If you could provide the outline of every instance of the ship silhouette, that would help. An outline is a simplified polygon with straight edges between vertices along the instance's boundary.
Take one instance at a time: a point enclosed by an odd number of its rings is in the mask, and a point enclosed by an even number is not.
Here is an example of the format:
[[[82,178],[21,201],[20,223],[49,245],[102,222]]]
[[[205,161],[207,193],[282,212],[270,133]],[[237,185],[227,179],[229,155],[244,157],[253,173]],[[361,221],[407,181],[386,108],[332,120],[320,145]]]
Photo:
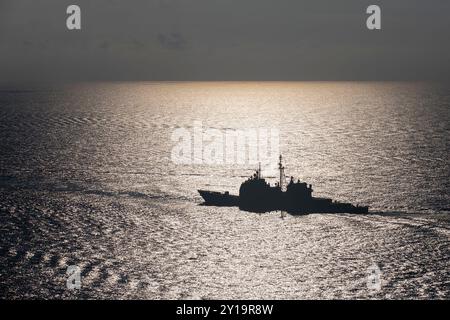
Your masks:
[[[279,181],[273,186],[268,183],[262,176],[260,166],[252,176],[241,184],[239,191],[239,195],[232,195],[227,191],[222,193],[214,191],[197,190],[204,200],[204,205],[219,206],[237,206],[242,210],[261,213],[273,211],[284,211],[293,214],[324,213],[368,213],[368,206],[362,206],[339,202],[328,198],[312,197],[312,185],[298,180],[295,182],[293,176],[287,184],[284,172],[284,167],[282,163],[282,157],[280,154],[278,167],[280,176]]]

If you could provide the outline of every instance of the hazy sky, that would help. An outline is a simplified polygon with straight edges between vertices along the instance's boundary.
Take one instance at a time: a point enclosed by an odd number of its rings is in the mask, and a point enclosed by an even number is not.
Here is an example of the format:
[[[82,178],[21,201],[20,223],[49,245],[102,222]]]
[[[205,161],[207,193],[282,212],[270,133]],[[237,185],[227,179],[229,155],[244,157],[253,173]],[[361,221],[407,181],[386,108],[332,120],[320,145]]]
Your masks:
[[[124,80],[428,80],[450,80],[450,1],[444,0],[237,0],[0,0],[0,83],[5,84],[39,81]],[[71,4],[78,4],[82,11],[82,31],[68,31],[66,27],[66,7]],[[371,4],[378,4],[382,10],[382,31],[371,31],[366,28],[366,8]]]

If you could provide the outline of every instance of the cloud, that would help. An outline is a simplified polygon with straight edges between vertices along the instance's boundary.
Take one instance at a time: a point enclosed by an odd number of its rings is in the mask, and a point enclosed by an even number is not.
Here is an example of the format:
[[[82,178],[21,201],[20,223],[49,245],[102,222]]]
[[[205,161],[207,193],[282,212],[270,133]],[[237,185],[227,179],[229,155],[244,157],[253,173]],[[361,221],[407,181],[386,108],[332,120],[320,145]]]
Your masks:
[[[184,49],[186,45],[186,41],[183,36],[179,33],[167,33],[169,34],[158,33],[157,38],[158,41],[160,45],[164,48],[174,50],[180,50]]]

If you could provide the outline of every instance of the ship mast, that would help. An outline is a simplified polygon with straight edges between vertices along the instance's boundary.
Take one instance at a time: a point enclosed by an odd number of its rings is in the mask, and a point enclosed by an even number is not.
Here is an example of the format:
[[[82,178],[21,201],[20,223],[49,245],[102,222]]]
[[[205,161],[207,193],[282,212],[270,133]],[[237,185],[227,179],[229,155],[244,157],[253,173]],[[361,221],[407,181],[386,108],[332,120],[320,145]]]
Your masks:
[[[285,181],[284,166],[282,164],[282,156],[280,153],[279,159],[279,163],[278,165],[280,173],[279,180],[280,178],[279,183],[280,189],[283,190],[284,183]]]
[[[259,162],[259,165],[257,178],[260,179],[261,179],[261,175],[262,177],[261,172],[261,162]]]

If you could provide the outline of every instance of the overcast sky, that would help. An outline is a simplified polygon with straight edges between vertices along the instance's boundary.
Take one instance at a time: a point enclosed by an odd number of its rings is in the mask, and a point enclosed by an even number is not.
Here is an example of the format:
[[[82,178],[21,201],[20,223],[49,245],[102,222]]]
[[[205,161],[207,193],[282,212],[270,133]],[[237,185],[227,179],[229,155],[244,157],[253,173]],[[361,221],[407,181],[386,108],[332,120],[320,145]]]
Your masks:
[[[136,80],[450,80],[450,0],[199,0],[0,0],[0,83],[5,84],[41,81]],[[82,31],[68,31],[66,27],[66,7],[71,4],[78,4],[82,11]],[[378,4],[382,10],[382,31],[371,31],[366,28],[366,8],[371,4]]]

